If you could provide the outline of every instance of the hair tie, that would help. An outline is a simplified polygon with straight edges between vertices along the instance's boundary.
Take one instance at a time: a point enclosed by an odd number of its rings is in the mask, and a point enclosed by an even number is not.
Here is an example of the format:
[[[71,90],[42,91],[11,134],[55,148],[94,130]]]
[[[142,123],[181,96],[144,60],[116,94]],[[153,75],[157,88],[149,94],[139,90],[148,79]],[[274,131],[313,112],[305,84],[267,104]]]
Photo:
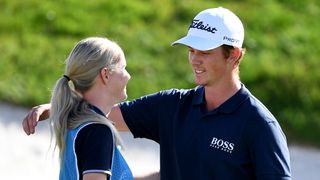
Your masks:
[[[70,80],[70,79],[67,75],[63,75],[63,77],[67,79],[69,82]]]

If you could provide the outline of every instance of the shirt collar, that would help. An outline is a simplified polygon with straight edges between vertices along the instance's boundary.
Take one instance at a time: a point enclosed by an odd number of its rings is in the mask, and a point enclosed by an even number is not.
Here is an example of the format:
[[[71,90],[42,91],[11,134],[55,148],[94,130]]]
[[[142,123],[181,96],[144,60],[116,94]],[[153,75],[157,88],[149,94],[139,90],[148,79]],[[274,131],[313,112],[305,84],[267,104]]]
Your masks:
[[[105,117],[107,116],[102,112],[104,111],[102,111],[97,107],[91,104],[89,104],[89,109],[96,113]]]
[[[241,84],[241,88],[235,94],[222,104],[214,111],[216,111],[224,113],[230,113],[234,111],[250,96],[250,92],[249,91],[244,85],[245,84]],[[199,86],[195,88],[195,95],[193,99],[192,103],[194,106],[197,105],[205,104],[204,89],[204,87],[203,86]]]
[[[228,100],[218,107],[219,112],[227,113],[231,113],[237,109],[241,104],[249,98],[250,94],[249,90],[242,84],[241,83],[241,87],[238,91],[238,92],[228,99]]]
[[[192,105],[200,105],[205,103],[204,92],[204,87],[202,86],[197,86],[195,89],[195,96],[193,98]]]

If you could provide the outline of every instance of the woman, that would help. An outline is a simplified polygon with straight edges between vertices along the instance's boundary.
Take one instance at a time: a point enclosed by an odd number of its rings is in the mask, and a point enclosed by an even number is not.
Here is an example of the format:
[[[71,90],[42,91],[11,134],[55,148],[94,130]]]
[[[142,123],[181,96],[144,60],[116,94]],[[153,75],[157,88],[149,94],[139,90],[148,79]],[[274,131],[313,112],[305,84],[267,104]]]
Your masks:
[[[106,118],[112,107],[127,98],[126,89],[126,85],[130,77],[129,73],[125,70],[126,62],[124,54],[122,50],[116,43],[111,41],[106,38],[96,37],[91,37],[82,40],[76,44],[67,59],[64,75],[57,81],[53,91],[51,99],[50,120],[56,139],[56,145],[59,149],[60,161],[61,166],[59,178],[62,180],[67,179],[99,180],[112,179],[133,179],[132,174],[116,145],[120,143],[119,136],[111,121]]]

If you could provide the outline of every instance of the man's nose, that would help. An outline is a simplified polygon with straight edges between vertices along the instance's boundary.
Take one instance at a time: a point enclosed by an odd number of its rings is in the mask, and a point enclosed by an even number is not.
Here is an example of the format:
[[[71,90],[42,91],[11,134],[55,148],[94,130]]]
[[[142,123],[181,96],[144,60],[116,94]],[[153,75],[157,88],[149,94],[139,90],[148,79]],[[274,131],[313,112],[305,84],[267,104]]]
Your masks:
[[[192,65],[198,65],[202,64],[201,57],[200,58],[199,54],[195,53],[193,53],[189,55],[189,60]]]

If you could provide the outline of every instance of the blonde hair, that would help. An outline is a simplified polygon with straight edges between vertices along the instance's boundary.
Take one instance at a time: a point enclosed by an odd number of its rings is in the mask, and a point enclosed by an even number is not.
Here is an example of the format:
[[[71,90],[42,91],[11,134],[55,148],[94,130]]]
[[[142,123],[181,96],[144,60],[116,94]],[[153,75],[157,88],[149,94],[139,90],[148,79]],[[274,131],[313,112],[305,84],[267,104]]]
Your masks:
[[[66,60],[65,72],[65,76],[58,79],[53,90],[51,100],[50,119],[51,131],[53,131],[56,139],[55,146],[59,148],[60,163],[62,160],[62,156],[65,149],[65,136],[68,130],[76,128],[86,122],[96,122],[109,126],[115,136],[118,143],[121,142],[119,135],[116,130],[111,121],[89,109],[89,103],[80,95],[90,89],[95,82],[95,79],[100,72],[102,68],[106,67],[112,70],[119,61],[122,53],[122,50],[116,43],[105,38],[97,37],[91,37],[82,40],[76,44]]]

